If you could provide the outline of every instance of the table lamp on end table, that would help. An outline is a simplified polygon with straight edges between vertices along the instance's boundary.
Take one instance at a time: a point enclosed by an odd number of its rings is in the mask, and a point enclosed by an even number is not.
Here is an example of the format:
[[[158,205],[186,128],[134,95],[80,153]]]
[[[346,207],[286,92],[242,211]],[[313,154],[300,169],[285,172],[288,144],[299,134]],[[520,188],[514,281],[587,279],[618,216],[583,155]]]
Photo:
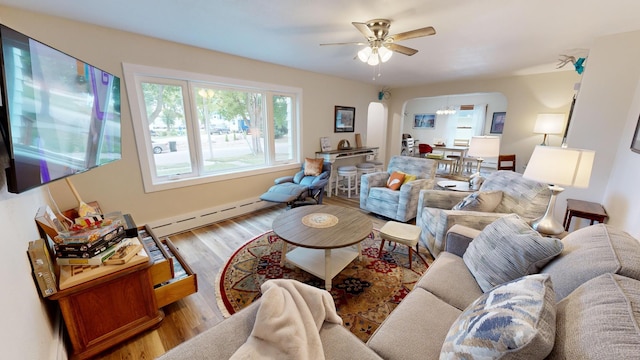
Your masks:
[[[491,157],[498,157],[500,152],[500,137],[496,136],[474,136],[470,139],[469,148],[467,152],[467,156],[476,158],[477,164],[477,170],[474,176],[478,176],[481,168],[481,164],[484,160],[484,158]]]
[[[596,151],[570,148],[554,147],[539,145],[536,146],[522,177],[548,184],[552,194],[550,198],[548,206],[544,215],[532,223],[532,227],[540,233],[551,235],[558,235],[564,231],[563,226],[555,219],[554,214],[555,206],[557,195],[565,190],[560,186],[570,186],[580,188],[586,188],[588,187],[594,159]]]

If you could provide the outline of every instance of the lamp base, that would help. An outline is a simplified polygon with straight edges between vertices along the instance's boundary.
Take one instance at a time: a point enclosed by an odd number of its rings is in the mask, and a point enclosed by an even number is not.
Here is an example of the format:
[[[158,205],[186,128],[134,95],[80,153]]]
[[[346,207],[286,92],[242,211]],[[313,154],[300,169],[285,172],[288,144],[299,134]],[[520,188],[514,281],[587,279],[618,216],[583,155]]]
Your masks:
[[[535,220],[532,224],[532,228],[542,234],[549,235],[556,235],[560,234],[564,231],[564,227],[556,220],[554,216],[555,206],[557,196],[560,192],[564,191],[564,188],[552,185],[548,187],[551,190],[552,194],[550,198],[548,206],[544,215],[540,218]]]

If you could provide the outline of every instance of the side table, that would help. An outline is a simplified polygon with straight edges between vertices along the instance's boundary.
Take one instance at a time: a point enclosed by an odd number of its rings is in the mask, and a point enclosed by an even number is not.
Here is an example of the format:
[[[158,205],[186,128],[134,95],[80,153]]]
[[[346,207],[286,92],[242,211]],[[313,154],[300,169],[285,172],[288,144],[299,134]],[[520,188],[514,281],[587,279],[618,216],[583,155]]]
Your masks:
[[[577,217],[590,220],[590,225],[593,225],[595,220],[603,224],[608,218],[608,214],[602,205],[597,203],[573,199],[567,199],[567,208],[565,213],[564,222],[563,222],[565,231],[568,231],[572,218]]]

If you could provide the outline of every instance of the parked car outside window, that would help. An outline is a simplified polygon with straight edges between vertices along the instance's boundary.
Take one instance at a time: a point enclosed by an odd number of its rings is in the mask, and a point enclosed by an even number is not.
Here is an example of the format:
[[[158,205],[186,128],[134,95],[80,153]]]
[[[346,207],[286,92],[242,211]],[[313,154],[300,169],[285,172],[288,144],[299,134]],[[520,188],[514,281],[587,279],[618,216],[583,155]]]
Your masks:
[[[215,124],[211,124],[210,129],[210,134],[221,134],[219,135],[226,134],[230,134],[231,132],[230,128],[229,128],[228,124],[224,123],[217,123]]]
[[[154,155],[155,154],[159,154],[163,152],[169,152],[170,150],[169,143],[167,142],[152,142],[152,147]]]

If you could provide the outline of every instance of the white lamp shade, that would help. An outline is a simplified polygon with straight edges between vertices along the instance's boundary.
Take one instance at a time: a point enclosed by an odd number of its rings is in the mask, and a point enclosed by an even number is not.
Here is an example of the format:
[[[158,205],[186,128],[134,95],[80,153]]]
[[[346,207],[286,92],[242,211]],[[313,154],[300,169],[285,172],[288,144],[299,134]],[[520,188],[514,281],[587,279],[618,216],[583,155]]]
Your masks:
[[[591,150],[543,146],[535,146],[534,151],[526,167],[523,177],[544,183],[562,186],[569,186],[581,188],[588,188],[590,177],[595,156],[595,152]]]
[[[375,66],[379,64],[380,60],[378,55],[378,51],[375,49],[374,49],[368,59],[367,64],[372,65],[370,66]]]
[[[372,49],[368,46],[358,52],[358,57],[361,61],[366,63],[371,55],[372,51]]]
[[[564,122],[564,114],[538,114],[535,124],[533,132],[541,134],[560,134],[563,132]]]
[[[496,136],[475,136],[470,139],[469,148],[467,154],[469,156],[481,158],[494,157],[498,157],[500,152],[500,137]]]
[[[393,55],[393,51],[392,51],[387,48],[383,46],[378,49],[378,54],[379,52],[380,59],[383,63],[388,61],[391,57]]]

